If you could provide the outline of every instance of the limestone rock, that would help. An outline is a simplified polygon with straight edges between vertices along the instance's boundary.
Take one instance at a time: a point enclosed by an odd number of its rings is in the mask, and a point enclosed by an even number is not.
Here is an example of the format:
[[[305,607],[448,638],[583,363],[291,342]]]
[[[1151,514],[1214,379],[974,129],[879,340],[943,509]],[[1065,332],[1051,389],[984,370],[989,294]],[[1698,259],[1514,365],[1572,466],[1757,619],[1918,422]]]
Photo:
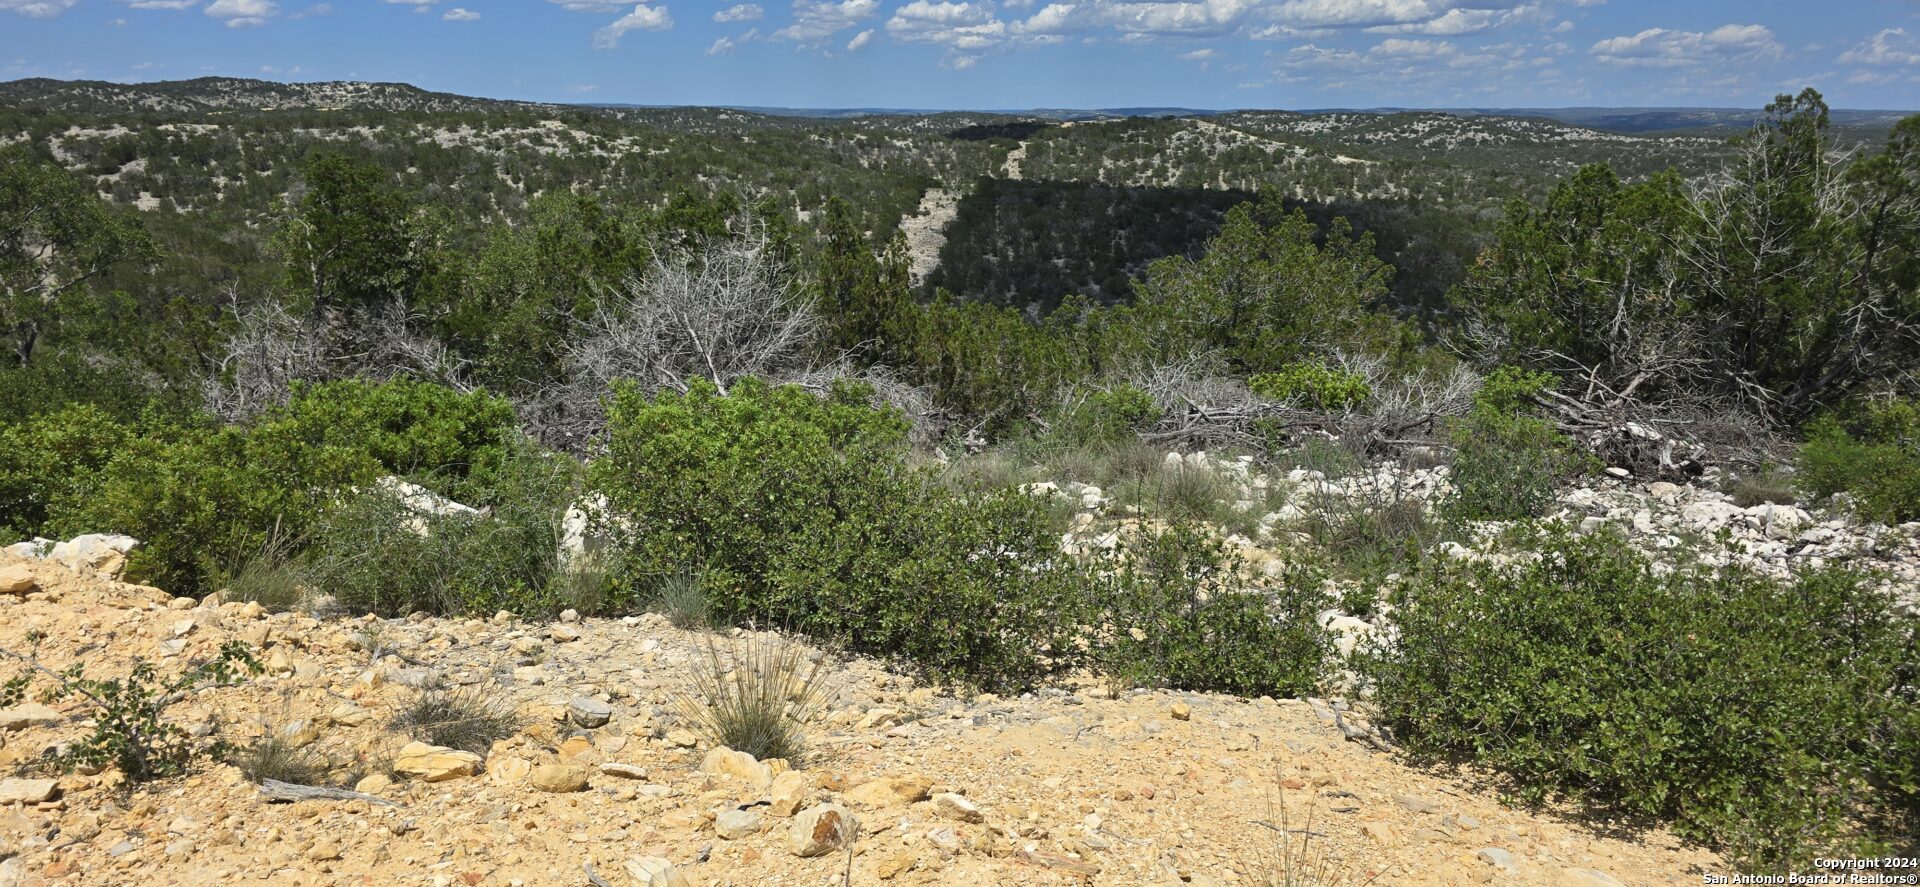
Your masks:
[[[773,778],[772,770],[767,764],[759,761],[750,754],[722,746],[710,750],[702,762],[701,769],[704,773],[741,779],[756,788],[765,789],[771,786]]]
[[[612,715],[612,708],[606,703],[590,697],[578,697],[569,702],[568,711],[574,723],[584,728],[598,728],[608,723]]]
[[[1562,872],[1559,882],[1567,887],[1624,887],[1623,883],[1607,873],[1592,868],[1568,868]]]
[[[36,703],[27,703],[0,711],[0,731],[15,731],[36,726],[45,726],[58,723],[63,719],[59,712],[45,705]]]
[[[625,865],[626,870],[636,887],[697,887],[696,881],[689,875],[679,870],[668,860],[658,857],[636,857],[627,861]]]
[[[759,814],[750,810],[728,810],[718,815],[715,820],[715,830],[719,837],[726,840],[735,840],[753,835],[760,830],[763,820]]]
[[[938,810],[947,817],[969,823],[982,823],[985,818],[984,813],[972,801],[957,793],[946,792],[931,796],[932,800]]]
[[[59,794],[58,782],[53,779],[40,779],[8,778],[0,782],[0,805],[20,803],[37,803],[50,800]]]
[[[475,754],[416,741],[408,744],[399,751],[393,766],[396,773],[417,778],[427,782],[438,782],[473,775],[479,772],[482,758]]]
[[[694,748],[698,743],[698,737],[690,731],[683,729],[675,729],[667,732],[664,737],[667,743],[672,746],[682,748]]]
[[[0,568],[0,594],[9,594],[24,595],[32,592],[38,588],[37,580],[32,570],[25,565],[15,564]]]
[[[848,800],[869,807],[881,808],[914,803],[928,798],[933,781],[927,777],[916,775],[895,777],[883,777],[861,784],[846,792],[845,796]]]
[[[604,762],[599,765],[599,769],[602,774],[630,780],[643,780],[647,778],[647,769],[635,765],[615,762]]]
[[[586,768],[575,764],[551,763],[533,769],[528,778],[529,784],[541,791],[553,793],[568,793],[582,791],[588,787],[590,780],[590,773]]]
[[[775,817],[790,817],[799,812],[812,798],[815,783],[811,777],[799,771],[788,771],[775,777],[771,786],[771,798],[770,811]]]
[[[860,826],[858,818],[841,805],[829,803],[810,808],[794,817],[789,828],[789,849],[794,855],[805,858],[819,856],[842,849],[859,836]]]
[[[1181,721],[1187,721],[1191,719],[1191,708],[1187,703],[1176,701],[1171,707],[1170,714],[1173,719]]]

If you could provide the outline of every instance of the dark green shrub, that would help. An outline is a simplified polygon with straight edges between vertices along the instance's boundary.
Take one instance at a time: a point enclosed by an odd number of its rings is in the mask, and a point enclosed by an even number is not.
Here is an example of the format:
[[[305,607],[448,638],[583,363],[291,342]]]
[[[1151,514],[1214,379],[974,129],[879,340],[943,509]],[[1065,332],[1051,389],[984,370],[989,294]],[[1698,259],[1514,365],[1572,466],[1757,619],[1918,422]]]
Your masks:
[[[1269,588],[1252,585],[1243,574],[1243,566],[1212,534],[1192,524],[1181,523],[1164,530],[1145,533],[1117,556],[1101,611],[1108,628],[1097,654],[1103,670],[1125,683],[1247,695],[1298,696],[1312,691],[1325,673],[1331,645],[1315,617],[1330,604],[1318,576],[1298,568]]]
[[[1116,444],[1129,439],[1141,428],[1161,415],[1161,410],[1148,392],[1131,385],[1119,385],[1111,388],[1088,392],[1084,397],[1061,409],[1055,420],[1051,434],[1059,444],[1079,447]]]
[[[85,487],[87,480],[114,455],[129,431],[96,406],[77,404],[59,410],[29,417],[16,424],[0,425],[0,534],[28,538],[39,532],[47,520],[50,504],[60,497],[70,497]]]
[[[1331,368],[1316,362],[1287,364],[1274,372],[1253,375],[1247,382],[1254,393],[1268,399],[1324,411],[1339,411],[1356,409],[1372,398],[1373,391],[1365,378],[1357,374]]]
[[[1663,572],[1609,533],[1582,537],[1557,529],[1530,531],[1522,541],[1539,555],[1504,566],[1437,558],[1395,591],[1397,640],[1362,652],[1360,670],[1373,685],[1381,726],[1418,755],[1473,761],[1508,773],[1526,798],[1567,797],[1634,818],[1670,821],[1680,834],[1712,844],[1756,867],[1783,870],[1817,853],[1844,856],[1891,843],[1920,808],[1920,708],[1916,708],[1913,637],[1869,578],[1840,571],[1813,572],[1783,584],[1733,569],[1685,567]]]
[[[1470,414],[1455,425],[1452,438],[1456,451],[1450,474],[1453,491],[1444,507],[1449,517],[1467,520],[1515,520],[1539,515],[1552,502],[1563,480],[1581,470],[1587,461],[1573,449],[1570,441],[1529,407],[1530,399],[1552,384],[1552,375],[1503,367],[1488,376]]]
[[[428,472],[427,483],[462,498],[498,470],[505,453],[504,434],[513,426],[512,413],[503,402],[483,393],[463,394],[423,382],[349,382],[302,387],[291,402],[249,426],[216,427],[206,420],[140,423],[97,472],[82,472],[54,497],[48,513],[52,534],[68,536],[89,532],[122,532],[144,541],[129,560],[129,575],[183,594],[205,590],[276,539],[305,538],[343,492],[366,485],[385,474]]]
[[[776,624],[915,666],[930,675],[1006,689],[1030,685],[1052,669],[1068,667],[1063,632],[1081,590],[1077,570],[1061,556],[1043,503],[1012,491],[960,494],[937,484],[930,472],[908,465],[904,422],[894,411],[870,407],[865,387],[842,382],[824,399],[792,386],[772,388],[746,378],[725,395],[707,383],[650,397],[635,387],[617,389],[610,410],[608,453],[589,469],[594,487],[609,498],[634,564],[685,564],[704,571],[709,609],[716,622]]]
[[[1848,423],[1829,415],[1810,424],[1806,441],[1800,452],[1800,480],[1807,490],[1819,497],[1848,492],[1863,515],[1889,524],[1920,519],[1920,401],[1900,400],[1869,407],[1863,415]]]

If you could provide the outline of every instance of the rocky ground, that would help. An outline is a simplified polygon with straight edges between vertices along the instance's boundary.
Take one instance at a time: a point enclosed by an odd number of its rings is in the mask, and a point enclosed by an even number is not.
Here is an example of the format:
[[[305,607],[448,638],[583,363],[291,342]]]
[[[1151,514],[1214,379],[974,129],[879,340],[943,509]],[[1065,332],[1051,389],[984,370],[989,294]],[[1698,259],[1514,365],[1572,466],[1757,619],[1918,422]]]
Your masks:
[[[168,712],[195,735],[245,745],[273,733],[337,765],[333,779],[353,783],[362,798],[275,802],[231,765],[211,762],[186,777],[129,788],[116,770],[61,776],[36,766],[46,753],[86,733],[90,712],[76,703],[26,703],[0,713],[0,886],[85,884],[680,885],[979,884],[1220,885],[1284,883],[1282,835],[1333,875],[1303,883],[1637,885],[1690,883],[1727,870],[1716,857],[1661,833],[1611,831],[1572,812],[1510,809],[1496,779],[1416,769],[1341,730],[1342,700],[1257,700],[1084,685],[1011,699],[954,696],[862,660],[832,662],[826,680],[828,704],[809,735],[815,753],[798,768],[709,747],[682,717],[697,661],[742,638],[678,630],[658,616],[530,622],[501,614],[490,620],[270,614],[255,604],[188,599],[111,579],[134,540],[109,536],[0,550],[0,648],[37,653],[54,670],[83,662],[89,676],[121,676],[141,657],[169,674],[237,639],[257,650],[266,673],[241,685],[197,691]],[[1833,561],[1869,567],[1883,575],[1909,616],[1920,601],[1920,524],[1887,528],[1784,504],[1743,508],[1715,490],[1609,477],[1562,495],[1554,517],[1589,533],[1608,525],[1665,562],[1741,563],[1774,575]],[[1221,473],[1233,506],[1253,517],[1234,540],[1254,570],[1272,570],[1303,544],[1299,523],[1330,502],[1438,501],[1449,489],[1445,468],[1383,469],[1335,480],[1307,471],[1265,476],[1243,461],[1170,454],[1167,467]],[[392,723],[396,712],[434,685],[472,688],[517,710],[524,726],[480,755],[429,746]],[[1105,490],[1064,482],[1032,486],[1034,494],[1068,496],[1080,511],[1062,545],[1073,551],[1113,545],[1131,517]],[[1336,610],[1322,615],[1346,648],[1392,619],[1385,607],[1372,624]],[[1492,525],[1474,547],[1447,543],[1453,557],[1499,557]]]
[[[1241,884],[1279,875],[1277,827],[1311,830],[1310,854],[1326,854],[1349,883],[1646,885],[1691,882],[1723,868],[1713,856],[1659,833],[1609,836],[1577,819],[1504,807],[1495,784],[1410,768],[1389,755],[1343,739],[1324,703],[1155,692],[1113,695],[1094,685],[1016,699],[954,698],[864,661],[836,663],[829,678],[830,707],[811,735],[817,755],[796,771],[708,749],[675,716],[703,637],[653,617],[559,621],[340,618],[268,613],[252,604],[195,601],[42,560],[0,555],[12,592],[0,595],[0,647],[27,649],[29,632],[45,633],[39,655],[54,669],[82,661],[91,675],[123,674],[136,655],[160,662],[165,673],[236,638],[260,648],[267,673],[245,685],[200,691],[169,711],[194,732],[244,743],[274,730],[343,765],[358,759],[368,799],[272,803],[232,765],[209,763],[190,776],[127,789],[116,772],[42,777],[29,764],[86,729],[84,708],[30,703],[0,713],[0,759],[14,775],[0,784],[0,884],[588,885],[587,866],[611,885],[763,885],[895,884]],[[520,733],[496,744],[483,759],[418,746],[388,725],[394,711],[434,679],[508,698],[528,719]],[[851,857],[831,845],[854,832]]]

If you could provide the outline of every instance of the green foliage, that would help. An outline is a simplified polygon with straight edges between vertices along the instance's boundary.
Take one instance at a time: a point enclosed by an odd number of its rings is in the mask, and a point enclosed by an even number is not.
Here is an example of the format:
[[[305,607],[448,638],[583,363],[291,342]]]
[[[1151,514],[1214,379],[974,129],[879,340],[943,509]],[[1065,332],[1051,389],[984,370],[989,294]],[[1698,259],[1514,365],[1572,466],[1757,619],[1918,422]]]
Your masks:
[[[31,536],[45,524],[52,501],[74,495],[85,484],[86,478],[109,461],[129,431],[93,405],[75,404],[58,411],[30,417],[17,424],[0,425],[0,534]]]
[[[1850,494],[1861,514],[1889,524],[1920,519],[1920,401],[1898,400],[1867,406],[1862,415],[1847,423],[1837,416],[1824,416],[1811,424],[1799,456],[1801,483],[1814,495],[1828,496],[1844,492]]]
[[[1113,445],[1130,438],[1150,422],[1159,418],[1161,409],[1148,392],[1131,385],[1121,384],[1109,388],[1092,390],[1061,408],[1051,431],[1054,438],[1064,446]]]
[[[1794,424],[1874,385],[1897,380],[1920,356],[1920,189],[1920,116],[1895,125],[1883,151],[1853,161],[1836,149],[1825,101],[1811,89],[1768,105],[1766,120],[1740,141],[1741,156],[1724,187],[1690,192],[1678,175],[1668,173],[1628,186],[1605,167],[1589,166],[1555,188],[1543,207],[1512,203],[1496,239],[1453,295],[1474,330],[1494,333],[1473,339],[1485,359],[1551,370],[1582,386],[1638,397],[1697,392],[1734,399],[1763,415]]]
[[[431,687],[417,693],[395,713],[390,725],[393,730],[418,741],[486,756],[495,742],[513,736],[526,723],[510,699],[479,685],[468,685],[453,688]]]
[[[1315,617],[1330,604],[1318,577],[1298,567],[1269,586],[1252,585],[1244,574],[1244,565],[1216,538],[1196,524],[1181,522],[1162,530],[1144,533],[1121,553],[1102,602],[1107,633],[1095,653],[1103,670],[1125,683],[1247,695],[1298,696],[1313,691],[1324,674],[1331,646]]]
[[[1235,207],[1200,259],[1172,257],[1153,263],[1139,287],[1139,301],[1148,314],[1144,321],[1158,328],[1157,342],[1176,353],[1196,346],[1219,351],[1237,369],[1249,373],[1275,372],[1290,364],[1320,356],[1338,346],[1376,339],[1387,331],[1384,318],[1369,311],[1384,298],[1393,269],[1373,256],[1371,236],[1352,237],[1345,219],[1334,219],[1324,232],[1298,210],[1289,211],[1279,197],[1270,195],[1258,203]]]
[[[1005,689],[1027,686],[1066,664],[1064,632],[1080,589],[1077,569],[1060,556],[1045,507],[1030,497],[1006,491],[965,496],[937,484],[931,474],[906,463],[903,420],[892,411],[870,407],[863,387],[844,383],[823,399],[795,387],[770,388],[751,379],[737,382],[728,396],[705,383],[651,397],[631,386],[617,390],[610,411],[608,453],[589,468],[593,486],[610,499],[635,564],[684,564],[705,571],[709,608],[718,622],[776,624],[913,666],[933,676]]]
[[[57,536],[106,531],[126,533],[144,541],[129,561],[130,574],[183,594],[204,589],[276,539],[304,538],[341,492],[367,484],[384,474],[437,473],[444,477],[441,487],[459,496],[472,491],[503,459],[502,435],[513,423],[506,403],[483,393],[462,394],[426,383],[346,381],[300,388],[290,403],[248,426],[215,427],[204,420],[142,422],[124,438],[98,472],[81,471],[50,501],[48,525]]]
[[[1800,496],[1795,487],[1795,479],[1792,475],[1770,467],[1763,467],[1753,472],[1744,472],[1728,477],[1721,485],[1722,492],[1730,496],[1735,504],[1743,508],[1749,508],[1764,504],[1792,505],[1798,503]]]
[[[1536,516],[1552,502],[1562,481],[1585,467],[1586,461],[1565,437],[1530,407],[1530,399],[1554,382],[1552,375],[1504,366],[1488,376],[1469,415],[1453,427],[1455,453],[1450,476],[1453,489],[1443,508],[1450,518],[1468,520],[1511,520]]]
[[[1355,409],[1365,404],[1372,396],[1372,388],[1360,374],[1338,370],[1316,362],[1288,364],[1271,373],[1254,374],[1248,381],[1250,389],[1261,397],[1324,411],[1343,411]]]
[[[797,768],[807,764],[806,725],[820,712],[826,701],[827,660],[792,642],[751,632],[723,653],[713,637],[704,638],[701,653],[689,670],[693,692],[678,699],[680,713],[714,744],[750,754],[760,760],[782,759]]]
[[[366,309],[409,298],[432,269],[433,236],[405,193],[393,185],[390,173],[374,163],[325,153],[308,159],[301,169],[304,185],[297,215],[278,235],[290,288],[303,295],[312,309]]]
[[[518,442],[501,462],[486,486],[469,488],[483,512],[435,514],[423,510],[399,489],[374,485],[351,495],[314,521],[303,568],[314,587],[325,590],[351,611],[392,616],[416,612],[489,615],[502,609],[531,616],[558,613],[575,577],[559,567],[560,521],[576,490],[577,468],[569,461]]]
[[[37,676],[49,677],[51,684],[40,695],[44,701],[78,699],[91,707],[92,733],[70,745],[54,762],[69,769],[117,766],[130,781],[139,782],[183,773],[201,747],[185,728],[163,718],[168,707],[203,688],[231,685],[262,670],[247,645],[231,640],[210,660],[192,664],[171,678],[162,680],[154,663],[137,659],[125,679],[85,678],[81,662],[57,673],[41,665],[33,654],[0,649],[0,653],[25,663],[27,669],[0,688],[0,708],[18,705]],[[42,637],[35,632],[28,637],[36,646]]]
[[[90,182],[12,147],[0,150],[0,327],[9,336],[18,364],[30,365],[41,335],[59,322],[60,307],[69,296],[84,295],[85,289],[118,265],[151,261],[156,255],[151,239],[131,216],[99,198]]]
[[[1671,821],[1682,835],[1711,843],[1759,870],[1788,870],[1815,855],[1870,855],[1878,840],[1895,840],[1899,817],[1919,813],[1920,710],[1916,710],[1913,636],[1891,613],[1889,599],[1872,578],[1830,569],[1780,583],[1739,570],[1692,567],[1662,570],[1607,533],[1582,537],[1559,529],[1528,532],[1523,542],[1539,554],[1504,565],[1439,557],[1394,591],[1396,640],[1364,652],[1360,668],[1372,685],[1382,725],[1413,753],[1475,761],[1510,774],[1528,799],[1565,796],[1635,817]]]

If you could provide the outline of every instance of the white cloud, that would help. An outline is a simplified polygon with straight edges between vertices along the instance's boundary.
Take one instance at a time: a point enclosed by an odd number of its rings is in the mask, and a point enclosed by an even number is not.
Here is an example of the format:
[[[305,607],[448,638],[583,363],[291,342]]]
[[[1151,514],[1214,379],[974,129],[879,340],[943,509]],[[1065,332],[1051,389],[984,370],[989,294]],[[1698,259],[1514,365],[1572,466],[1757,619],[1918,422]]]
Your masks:
[[[417,13],[426,13],[438,0],[383,0],[384,4],[395,5],[404,5],[412,7],[413,11]]]
[[[714,56],[726,54],[730,54],[736,47],[735,42],[731,39],[723,36],[715,40],[713,44],[706,50],[705,54],[709,56]]]
[[[869,28],[860,32],[851,39],[846,46],[847,52],[854,52],[858,51],[871,43],[875,33],[874,29]]]
[[[1181,54],[1177,57],[1183,60],[1195,61],[1211,59],[1216,55],[1215,51],[1211,48],[1201,48]]]
[[[460,7],[456,7],[449,10],[442,16],[442,20],[453,22],[469,22],[478,20],[482,18],[481,14]]]
[[[635,30],[656,31],[672,28],[673,21],[666,7],[653,7],[641,4],[633,7],[630,12],[594,33],[593,44],[596,49],[616,49],[620,39],[625,33]]]
[[[605,14],[618,12],[626,7],[626,3],[619,0],[547,0],[549,2],[560,6],[568,11]]]
[[[1902,28],[1890,28],[1881,31],[1857,46],[1846,51],[1839,56],[1838,61],[1844,64],[1879,66],[1907,66],[1920,65],[1920,41],[1911,36]]]
[[[1728,24],[1709,32],[1676,31],[1660,28],[1650,28],[1633,35],[1605,39],[1594,44],[1590,52],[1600,61],[1621,66],[1665,68],[1689,66],[1712,62],[1773,59],[1782,57],[1784,50],[1765,26],[1754,24]]]
[[[740,3],[715,13],[712,19],[717,22],[732,22],[757,21],[764,17],[764,10],[761,6],[751,3]]]
[[[31,18],[51,18],[56,16],[75,5],[76,0],[0,0],[0,12],[12,12]]]
[[[263,25],[278,13],[278,5],[272,0],[215,0],[203,9],[206,15],[223,20],[226,26],[231,28],[248,27]]]
[[[793,7],[793,20],[791,24],[772,33],[770,39],[809,45],[818,45],[827,38],[874,18],[879,12],[879,0],[795,0]]]
[[[120,0],[123,4],[136,9],[165,10],[185,10],[199,5],[202,0]],[[4,5],[3,0],[0,0],[0,5]]]

